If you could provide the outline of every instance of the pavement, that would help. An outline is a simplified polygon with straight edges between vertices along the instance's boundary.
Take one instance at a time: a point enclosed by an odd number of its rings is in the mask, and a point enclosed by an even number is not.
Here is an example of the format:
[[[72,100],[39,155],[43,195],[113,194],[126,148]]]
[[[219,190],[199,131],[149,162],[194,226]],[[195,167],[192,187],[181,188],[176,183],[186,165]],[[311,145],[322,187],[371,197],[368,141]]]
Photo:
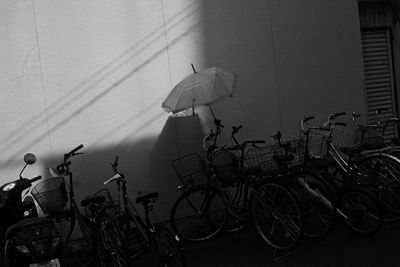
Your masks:
[[[249,226],[239,232],[222,234],[210,240],[199,243],[193,243],[185,244],[185,250],[188,267],[245,267],[274,266],[278,267],[289,266],[341,267],[374,266],[384,267],[389,266],[400,266],[400,223],[384,225],[378,233],[370,237],[360,236],[352,232],[344,225],[343,221],[338,218],[336,225],[326,237],[315,239],[304,237],[295,249],[288,252],[275,251],[260,238],[253,226]],[[141,266],[146,267],[159,266],[156,256],[148,253],[134,263],[135,267]],[[77,261],[71,261],[64,266],[83,266]]]

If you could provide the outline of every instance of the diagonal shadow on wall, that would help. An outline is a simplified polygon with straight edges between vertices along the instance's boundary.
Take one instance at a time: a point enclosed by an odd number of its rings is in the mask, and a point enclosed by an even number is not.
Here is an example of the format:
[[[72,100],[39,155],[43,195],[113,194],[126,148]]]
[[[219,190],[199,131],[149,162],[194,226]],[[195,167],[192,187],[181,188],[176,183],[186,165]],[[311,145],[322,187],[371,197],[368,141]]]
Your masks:
[[[89,95],[94,90],[99,87],[104,80],[132,61],[137,56],[148,48],[152,44],[164,37],[164,24],[154,30],[148,35],[131,47],[119,55],[103,67],[95,72],[90,76],[57,100],[57,105],[49,106],[47,110],[29,118],[29,126],[24,124],[11,132],[1,139],[0,148],[5,151],[12,147],[15,143],[22,140],[26,135],[41,127],[50,119],[61,113],[76,101],[85,95]],[[182,24],[186,20],[195,15],[201,9],[201,5],[194,2],[181,10],[180,12],[164,23],[168,32]],[[165,52],[165,48],[155,52],[151,57],[140,64],[130,72],[112,85],[111,88],[115,87],[148,64],[158,56]],[[188,34],[192,30],[197,27],[201,23],[198,23],[188,28],[187,30],[173,40],[170,45],[172,45]],[[86,104],[90,105],[111,90],[106,90],[99,94]],[[70,117],[80,113],[82,108],[78,109]],[[52,127],[47,134],[49,134],[56,128]]]

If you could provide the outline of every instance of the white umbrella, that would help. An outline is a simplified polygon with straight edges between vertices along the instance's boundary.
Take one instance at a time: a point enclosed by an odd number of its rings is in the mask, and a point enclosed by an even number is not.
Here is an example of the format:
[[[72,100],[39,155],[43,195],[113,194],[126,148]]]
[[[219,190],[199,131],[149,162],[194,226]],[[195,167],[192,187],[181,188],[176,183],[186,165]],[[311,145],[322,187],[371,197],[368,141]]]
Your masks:
[[[162,104],[162,107],[168,112],[176,113],[190,109],[192,109],[194,115],[194,107],[201,106],[209,106],[212,113],[210,105],[217,102],[221,101],[227,97],[232,97],[236,87],[237,81],[237,74],[225,70],[219,67],[211,67],[198,72],[196,72],[193,66],[194,73],[188,76],[176,85]]]

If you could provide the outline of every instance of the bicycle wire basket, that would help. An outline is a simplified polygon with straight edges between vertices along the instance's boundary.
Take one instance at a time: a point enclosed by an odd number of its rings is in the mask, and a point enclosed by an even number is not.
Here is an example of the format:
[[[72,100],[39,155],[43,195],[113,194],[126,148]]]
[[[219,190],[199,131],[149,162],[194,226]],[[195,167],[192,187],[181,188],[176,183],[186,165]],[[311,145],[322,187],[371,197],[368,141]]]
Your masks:
[[[371,128],[360,125],[357,125],[354,129],[353,145],[354,144],[358,144],[367,149],[370,149],[381,148],[385,146],[385,137],[380,133],[376,130]]]
[[[328,146],[330,141],[334,147],[335,147],[339,150],[343,147],[347,147],[352,145],[353,136],[347,128],[337,127],[332,129],[331,137],[329,131],[323,130],[311,129],[309,134],[307,148],[308,146],[308,152],[310,156],[315,158],[326,159],[328,156]]]
[[[308,136],[308,142],[307,144],[308,152],[311,157],[320,158],[326,158],[327,156],[328,150],[328,146],[329,132],[322,130],[311,129]]]
[[[203,184],[207,182],[207,168],[206,164],[200,155],[196,153],[191,153],[171,161],[171,164],[182,185],[191,187],[199,184]]]
[[[32,188],[31,193],[40,207],[43,212],[44,213],[49,215],[57,213],[62,211],[67,203],[68,199],[64,178],[62,177],[52,177],[54,178],[49,178],[37,184]]]
[[[249,148],[246,152],[244,162],[244,166],[247,170],[252,169],[252,173],[260,175],[269,171],[274,171],[291,167],[298,166],[302,164],[304,160],[305,150],[305,143],[303,139],[298,139],[291,137],[282,137],[280,140],[281,145],[276,142],[275,141],[266,146],[260,147],[255,147]]]
[[[210,162],[213,168],[215,174],[218,180],[224,184],[228,184],[236,182],[241,179],[241,173],[239,167],[239,157],[235,154],[235,150],[231,151],[223,149],[214,152],[211,157]]]
[[[247,150],[245,154],[244,161],[244,168],[249,171],[250,171],[251,174],[257,175],[261,175],[272,168],[270,166],[270,162],[272,159],[272,146],[264,146],[262,147],[252,147],[248,149]]]
[[[92,195],[92,197],[103,196],[105,197],[105,202],[104,202],[100,204],[102,208],[103,208],[108,212],[114,215],[118,215],[121,213],[121,209],[119,200],[114,200],[110,192],[107,188],[106,188],[99,190]],[[85,208],[85,212],[87,215],[91,213],[87,207]]]

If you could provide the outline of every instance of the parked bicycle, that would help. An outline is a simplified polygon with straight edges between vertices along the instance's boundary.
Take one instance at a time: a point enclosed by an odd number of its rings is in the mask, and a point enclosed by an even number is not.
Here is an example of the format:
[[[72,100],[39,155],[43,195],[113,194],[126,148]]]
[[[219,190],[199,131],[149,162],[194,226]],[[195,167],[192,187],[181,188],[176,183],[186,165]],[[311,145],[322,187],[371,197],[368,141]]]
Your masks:
[[[312,116],[307,116],[301,120],[301,128],[306,140],[309,156],[312,157],[314,152],[317,157],[314,157],[313,166],[317,168],[323,168],[328,181],[335,190],[337,194],[337,201],[338,213],[344,218],[347,225],[355,232],[364,235],[369,235],[378,231],[381,225],[383,216],[380,203],[376,197],[370,192],[370,188],[361,182],[370,179],[366,174],[361,173],[353,161],[353,157],[357,151],[344,147],[340,149],[349,156],[347,160],[340,154],[332,139],[332,133],[337,126],[345,126],[347,125],[334,119],[345,114],[344,112],[334,113],[329,115],[330,120],[326,127],[306,127],[307,122],[315,118]],[[336,179],[340,173],[341,179]]]
[[[294,247],[299,241],[302,235],[302,224],[301,215],[296,200],[286,187],[270,177],[265,177],[258,167],[246,166],[247,152],[249,148],[255,148],[266,141],[262,140],[250,140],[229,147],[223,146],[217,146],[217,140],[222,128],[220,121],[216,121],[216,133],[211,133],[203,139],[203,146],[207,155],[207,163],[197,154],[192,153],[173,161],[172,165],[176,171],[178,176],[183,184],[179,187],[182,193],[175,202],[172,208],[170,218],[171,224],[180,237],[188,241],[201,241],[209,239],[223,230],[229,219],[240,223],[252,221],[263,240],[276,249],[284,250]],[[239,128],[233,127],[232,138],[236,134]],[[208,141],[212,141],[211,145],[207,146]]]
[[[96,220],[102,230],[101,239],[109,253],[114,255],[121,264],[117,266],[124,266],[127,264],[134,264],[134,260],[145,252],[150,251],[156,252],[162,266],[186,266],[186,262],[184,249],[177,235],[164,223],[158,220],[153,210],[154,204],[159,195],[157,192],[142,195],[136,198],[136,203],[142,205],[144,210],[144,217],[135,207],[127,195],[127,182],[124,174],[118,171],[118,165],[119,157],[117,156],[111,165],[114,175],[103,183],[106,185],[115,181],[118,189],[118,197],[119,201],[114,201],[111,194],[107,189],[103,189],[94,194],[94,197],[99,196],[106,196],[106,201],[102,204],[109,215],[101,217]],[[116,232],[118,237],[113,239],[108,237],[115,236]],[[105,225],[109,225],[109,227],[102,227]]]
[[[62,241],[66,246],[77,240],[81,241],[84,245],[81,251],[74,253],[81,258],[84,266],[101,261],[101,248],[99,242],[96,242],[95,231],[89,219],[81,212],[80,208],[75,199],[73,174],[70,169],[71,162],[69,158],[82,154],[78,151],[82,149],[84,145],[80,145],[64,155],[62,163],[55,168],[49,168],[53,177],[46,179],[34,187],[31,192],[44,214],[55,222],[62,237]],[[79,228],[79,235],[75,240],[71,238],[78,223]],[[64,177],[68,177],[68,189]],[[68,202],[70,207],[65,208]]]
[[[385,142],[385,132],[389,125],[398,124],[398,118],[391,118],[381,121],[378,115],[382,112],[379,108],[376,112],[378,119],[376,124],[364,126],[356,123],[356,119],[361,116],[353,111],[351,121],[353,134],[352,147],[353,150],[358,150],[357,160],[356,165],[362,170],[368,173],[373,179],[369,181],[373,188],[376,195],[383,204],[384,218],[386,222],[392,222],[400,220],[400,147],[392,142],[390,145]],[[397,138],[391,138],[395,142]]]
[[[332,191],[321,174],[307,163],[307,142],[301,138],[296,138],[284,136],[279,132],[272,136],[274,141],[270,147],[266,147],[265,156],[266,158],[265,163],[269,165],[265,167],[269,174],[281,180],[291,191],[296,198],[300,206],[302,214],[304,234],[310,237],[321,237],[327,235],[333,227],[336,219],[336,202]]]

